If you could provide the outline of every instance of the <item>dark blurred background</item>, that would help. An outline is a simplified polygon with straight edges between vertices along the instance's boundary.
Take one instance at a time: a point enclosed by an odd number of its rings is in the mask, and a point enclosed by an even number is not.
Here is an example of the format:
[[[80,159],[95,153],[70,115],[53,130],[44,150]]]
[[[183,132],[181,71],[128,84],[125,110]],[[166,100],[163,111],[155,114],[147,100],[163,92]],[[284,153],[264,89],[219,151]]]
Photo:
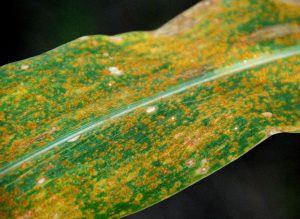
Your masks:
[[[4,40],[2,40],[1,57],[0,65],[37,55],[61,45],[84,35],[105,34],[111,35],[136,30],[150,30],[158,27],[187,8],[198,2],[198,0],[97,0],[43,0],[10,0],[0,6],[1,8],[2,23],[1,34]]]
[[[140,218],[158,219],[221,218],[268,218],[272,219],[291,218],[300,218],[300,185],[300,165],[298,151],[300,135],[292,134],[279,134],[265,141],[243,157],[209,177],[199,182],[180,193],[154,206],[129,217],[129,219]],[[5,64],[34,56],[85,35],[102,34],[107,34],[111,35],[134,30],[150,30],[158,27],[176,15],[199,1],[195,0],[102,0],[98,1],[86,0],[59,0],[55,1],[27,0],[7,1],[1,7],[2,24],[1,33],[2,38],[0,66]]]
[[[300,174],[299,150],[300,134],[278,134],[268,139],[243,156],[241,158],[215,173],[174,196],[162,202],[136,214],[128,217],[128,219],[235,219],[300,219],[300,181],[299,172]]]

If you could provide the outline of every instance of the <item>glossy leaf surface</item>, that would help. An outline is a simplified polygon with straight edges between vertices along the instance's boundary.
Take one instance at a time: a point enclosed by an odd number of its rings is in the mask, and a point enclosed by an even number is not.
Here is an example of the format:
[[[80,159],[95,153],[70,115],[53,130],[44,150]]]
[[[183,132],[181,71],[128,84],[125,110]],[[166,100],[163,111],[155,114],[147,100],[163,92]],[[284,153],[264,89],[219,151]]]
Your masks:
[[[11,218],[119,218],[155,204],[196,182],[238,158],[272,134],[283,132],[300,132],[300,98],[300,5],[298,1],[286,0],[249,1],[244,0],[202,2],[155,31],[126,33],[116,36],[86,36],[41,55],[1,67],[1,90],[0,203],[1,216]]]

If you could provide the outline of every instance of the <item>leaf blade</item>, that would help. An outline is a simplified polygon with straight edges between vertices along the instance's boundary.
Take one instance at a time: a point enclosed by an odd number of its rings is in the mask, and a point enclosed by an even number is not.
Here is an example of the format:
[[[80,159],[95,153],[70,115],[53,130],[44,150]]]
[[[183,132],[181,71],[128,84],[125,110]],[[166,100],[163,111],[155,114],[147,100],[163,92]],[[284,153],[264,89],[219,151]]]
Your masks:
[[[225,55],[222,47],[213,52],[213,44],[220,41],[219,36],[226,35],[221,42],[231,39],[230,34],[238,25],[227,25],[228,33],[216,32],[211,42],[202,34],[210,29],[205,22],[195,23],[189,18],[193,26],[183,32],[177,28],[174,35],[168,26],[155,33],[131,33],[112,38],[103,36],[80,39],[36,58],[5,66],[1,70],[1,75],[10,75],[4,78],[6,89],[11,92],[2,99],[2,104],[8,100],[17,100],[24,107],[29,94],[34,94],[36,99],[32,104],[40,103],[45,110],[49,107],[41,96],[43,87],[39,87],[46,76],[48,82],[54,79],[54,88],[60,88],[67,84],[69,88],[54,95],[54,100],[63,102],[63,115],[50,106],[49,112],[57,112],[58,119],[47,115],[43,117],[41,125],[44,132],[36,133],[36,126],[30,123],[29,136],[25,137],[27,150],[10,151],[10,156],[17,155],[12,160],[4,159],[4,176],[1,176],[1,189],[5,208],[2,212],[14,215],[30,214],[34,216],[52,217],[56,214],[60,217],[120,217],[146,207],[179,191],[236,159],[275,131],[299,131],[299,93],[297,87],[299,83],[299,33],[289,33],[284,36],[278,31],[280,40],[274,41],[273,27],[267,44],[253,41],[259,39],[260,32],[254,31],[253,37],[244,37],[228,46],[230,56],[220,60],[214,60]],[[207,11],[208,16],[216,16],[221,12],[226,14],[224,22],[231,11],[220,2],[216,2],[212,9]],[[109,61],[104,54],[99,62],[96,49],[114,51],[114,58],[118,61]],[[32,85],[31,89],[21,84],[16,92],[13,87],[18,78]],[[207,40],[208,49],[195,48],[203,39]],[[205,57],[198,62],[186,60],[194,58],[195,53]],[[113,84],[122,84],[117,93],[109,89]],[[246,10],[248,16],[254,20],[253,13],[239,5],[238,10]],[[56,145],[58,139],[60,147],[51,147],[43,151],[45,144]],[[7,144],[1,152],[2,156],[14,145]],[[259,4],[260,8],[275,7],[268,2]],[[288,18],[294,22],[299,13],[290,13]],[[82,108],[76,98],[90,103]],[[103,109],[92,110],[98,104],[103,104]],[[69,111],[69,103],[73,104],[75,111]],[[176,54],[178,45],[181,45],[181,53]],[[34,76],[38,78],[37,82],[28,80]],[[23,113],[36,111],[24,108]],[[122,63],[123,58],[126,62],[119,67],[114,64]],[[76,125],[71,117],[78,116]],[[25,115],[25,122],[30,122],[30,117]],[[15,161],[16,166],[5,167]],[[248,8],[253,3],[245,1]],[[141,73],[145,70],[149,71],[146,76]],[[52,123],[62,121],[57,127]],[[89,97],[84,96],[92,94],[98,98]],[[241,51],[236,50],[235,46],[240,46]],[[168,79],[170,69],[174,71]],[[102,94],[96,92],[100,86]],[[31,158],[30,153],[39,155]],[[143,51],[153,49],[149,54]],[[24,161],[18,165],[18,158]],[[98,121],[98,116],[106,121]],[[234,1],[231,6],[240,4]],[[51,85],[47,83],[46,88],[50,89]],[[36,69],[31,72],[32,64]],[[9,76],[15,76],[11,82]],[[74,82],[68,85],[68,79]],[[125,69],[132,63],[132,68]],[[43,118],[50,118],[50,123]],[[36,143],[42,138],[44,142]],[[197,21],[198,13],[194,13]],[[93,126],[101,122],[101,126]],[[20,139],[24,131],[16,139]],[[88,120],[97,122],[87,123]],[[216,77],[220,74],[225,77]],[[17,149],[22,148],[17,144]],[[141,84],[135,84],[142,80]]]

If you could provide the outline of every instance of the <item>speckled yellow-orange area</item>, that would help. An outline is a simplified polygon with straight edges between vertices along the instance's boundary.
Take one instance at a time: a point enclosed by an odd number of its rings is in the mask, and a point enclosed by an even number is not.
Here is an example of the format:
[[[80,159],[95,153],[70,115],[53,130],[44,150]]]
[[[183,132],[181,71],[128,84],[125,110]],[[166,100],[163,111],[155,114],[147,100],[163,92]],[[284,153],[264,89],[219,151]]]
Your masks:
[[[85,36],[36,57],[5,65],[0,68],[1,81],[0,100],[1,139],[0,144],[0,218],[119,218],[150,206],[178,192],[237,159],[266,138],[278,132],[300,132],[300,5],[297,1],[277,0],[256,1],[250,0],[236,0],[228,1],[213,0],[201,2],[155,31],[126,33],[115,36]]]

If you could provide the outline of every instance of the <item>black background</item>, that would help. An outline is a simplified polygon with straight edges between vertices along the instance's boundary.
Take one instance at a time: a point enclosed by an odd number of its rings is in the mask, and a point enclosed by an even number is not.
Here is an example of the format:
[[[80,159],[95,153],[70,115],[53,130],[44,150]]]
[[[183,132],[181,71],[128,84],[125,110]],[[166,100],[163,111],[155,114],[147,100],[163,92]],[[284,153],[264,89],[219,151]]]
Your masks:
[[[269,218],[273,219],[290,218],[300,218],[299,210],[300,204],[300,190],[299,181],[300,165],[298,151],[300,135],[292,134],[280,134],[272,137],[259,145],[243,157],[223,169],[174,196],[150,208],[128,217],[129,219],[138,218],[172,219],[181,218]],[[198,2],[194,0],[104,0],[100,1],[82,0],[63,0],[51,1],[29,0],[8,1],[1,6],[1,31],[2,39],[1,48],[0,65],[30,57],[54,48],[84,35],[103,34],[111,35],[134,30],[150,30],[158,27],[179,13]]]

